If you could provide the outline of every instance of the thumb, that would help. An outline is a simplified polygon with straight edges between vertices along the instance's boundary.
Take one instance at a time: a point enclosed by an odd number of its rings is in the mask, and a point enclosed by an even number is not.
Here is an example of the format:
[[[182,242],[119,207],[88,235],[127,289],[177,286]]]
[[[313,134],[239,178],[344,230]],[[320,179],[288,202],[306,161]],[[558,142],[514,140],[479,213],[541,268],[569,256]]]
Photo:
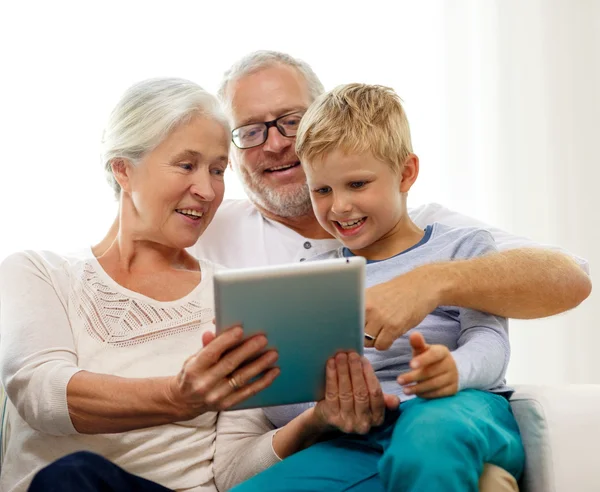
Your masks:
[[[413,332],[409,337],[410,344],[413,350],[413,357],[417,356],[426,351],[430,347],[425,341],[423,335],[419,332]]]
[[[203,346],[205,346],[212,342],[216,337],[216,336],[213,332],[209,331],[207,331],[202,334],[202,342]]]
[[[383,398],[384,396],[384,402],[387,410],[394,410],[398,408],[400,403],[400,400],[398,396],[392,394],[388,394],[384,393]]]

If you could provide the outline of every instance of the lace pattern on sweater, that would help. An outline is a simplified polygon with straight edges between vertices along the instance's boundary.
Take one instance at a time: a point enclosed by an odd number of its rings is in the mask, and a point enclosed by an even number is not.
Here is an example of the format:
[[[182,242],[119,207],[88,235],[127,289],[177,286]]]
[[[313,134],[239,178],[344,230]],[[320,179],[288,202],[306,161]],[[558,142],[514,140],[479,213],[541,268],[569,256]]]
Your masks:
[[[98,341],[118,347],[124,347],[136,345],[177,334],[197,330],[205,323],[212,322],[213,310],[201,305],[200,301],[195,299],[174,303],[168,303],[164,306],[153,305],[149,302],[127,296],[126,293],[118,292],[101,278],[92,264],[86,262],[83,267],[79,288],[72,292],[71,299],[78,315],[82,321],[88,334]]]

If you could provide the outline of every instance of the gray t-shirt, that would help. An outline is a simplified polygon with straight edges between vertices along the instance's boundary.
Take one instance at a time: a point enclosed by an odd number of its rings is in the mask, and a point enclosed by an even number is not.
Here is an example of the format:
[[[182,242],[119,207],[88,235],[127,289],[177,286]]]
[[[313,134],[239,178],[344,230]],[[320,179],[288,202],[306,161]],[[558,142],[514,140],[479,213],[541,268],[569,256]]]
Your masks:
[[[496,392],[509,392],[504,380],[510,354],[506,319],[470,309],[450,306],[440,306],[431,313],[416,327],[395,341],[388,351],[378,351],[373,348],[365,348],[365,355],[372,364],[384,392],[398,395],[403,402],[413,397],[404,394],[396,379],[401,374],[410,371],[408,364],[413,356],[408,337],[413,330],[421,332],[428,344],[443,344],[451,350],[459,372],[459,390],[471,388]],[[388,281],[419,266],[431,263],[467,259],[498,251],[489,231],[477,228],[455,228],[437,223],[426,227],[424,237],[418,244],[389,259],[369,262],[366,271],[366,282],[368,287]],[[272,423],[278,427],[284,425],[314,403],[265,408],[265,413]],[[315,258],[321,259],[351,256],[351,252],[342,247],[335,251]]]

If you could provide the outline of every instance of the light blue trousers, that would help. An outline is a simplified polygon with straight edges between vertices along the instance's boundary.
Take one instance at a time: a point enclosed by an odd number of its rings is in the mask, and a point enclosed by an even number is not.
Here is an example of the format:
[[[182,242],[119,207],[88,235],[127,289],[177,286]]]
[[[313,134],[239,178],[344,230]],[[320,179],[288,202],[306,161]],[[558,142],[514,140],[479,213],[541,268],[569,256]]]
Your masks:
[[[296,492],[325,491],[382,492],[387,491],[434,492],[477,492],[479,479],[485,462],[497,465],[510,473],[518,480],[522,474],[524,463],[524,451],[518,428],[508,401],[502,396],[475,390],[465,390],[451,397],[432,400],[416,398],[402,404],[399,411],[388,413],[385,423],[365,436],[343,435],[314,445],[289,457],[233,489],[236,492]]]

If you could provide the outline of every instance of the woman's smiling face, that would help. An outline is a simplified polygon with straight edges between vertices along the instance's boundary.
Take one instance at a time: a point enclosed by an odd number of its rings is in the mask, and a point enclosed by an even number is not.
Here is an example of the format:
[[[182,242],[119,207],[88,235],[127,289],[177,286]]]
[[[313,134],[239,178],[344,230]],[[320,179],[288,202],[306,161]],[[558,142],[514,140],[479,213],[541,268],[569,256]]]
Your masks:
[[[204,116],[194,116],[185,123],[179,125],[154,149],[144,156],[136,166],[126,161],[124,166],[113,168],[124,193],[128,193],[133,209],[133,220],[131,224],[134,238],[158,243],[169,247],[184,248],[192,246],[210,223],[224,196],[224,173],[228,165],[229,134],[221,123]]]

